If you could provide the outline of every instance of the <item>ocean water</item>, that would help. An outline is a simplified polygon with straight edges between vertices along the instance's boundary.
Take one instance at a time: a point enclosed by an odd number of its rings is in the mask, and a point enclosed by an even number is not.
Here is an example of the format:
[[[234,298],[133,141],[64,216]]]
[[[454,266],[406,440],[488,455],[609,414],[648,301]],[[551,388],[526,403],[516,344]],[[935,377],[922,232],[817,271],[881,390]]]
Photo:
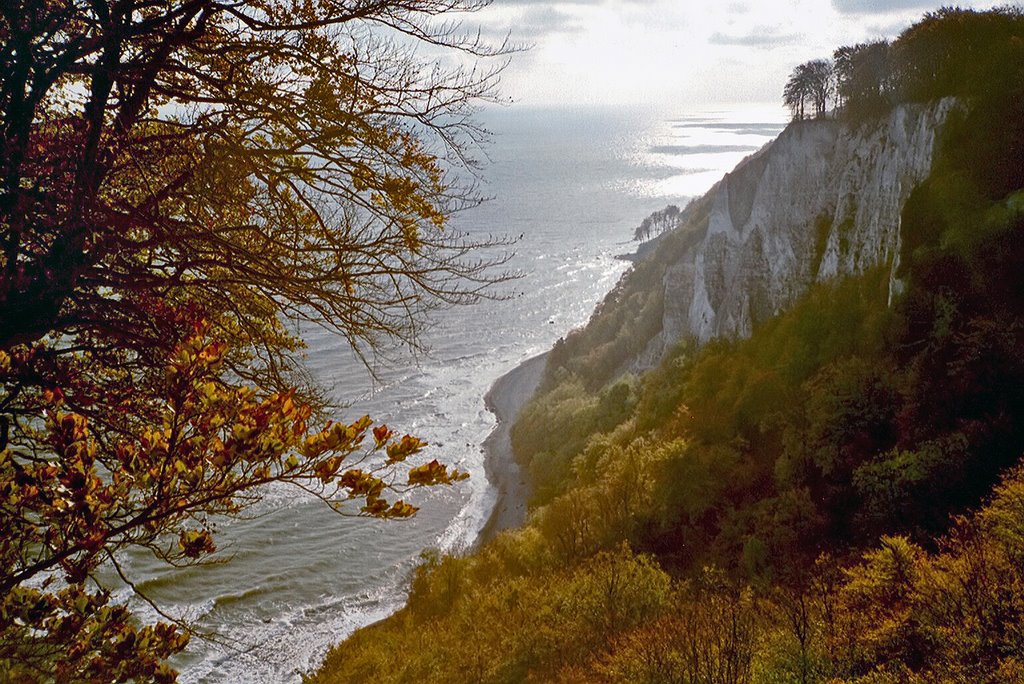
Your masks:
[[[476,236],[519,237],[510,267],[521,271],[522,278],[501,288],[504,299],[444,311],[433,317],[424,338],[430,353],[391,364],[373,381],[340,340],[316,331],[308,336],[309,371],[341,401],[350,405],[343,414],[351,419],[366,414],[431,442],[426,455],[472,473],[470,480],[416,497],[421,513],[411,521],[387,522],[341,517],[292,488],[272,489],[248,519],[223,522],[217,536],[222,564],[176,570],[139,558],[132,564],[141,588],[170,614],[187,617],[211,638],[195,639],[175,662],[183,682],[298,682],[300,672],[316,668],[329,647],[353,631],[386,616],[401,607],[408,579],[423,549],[458,550],[471,545],[495,501],[484,472],[481,445],[495,424],[482,399],[494,380],[581,324],[629,265],[615,256],[634,250],[633,230],[649,212],[699,196],[738,162],[777,135],[786,117],[781,108],[743,106],[707,111],[646,111],[638,109],[496,109],[483,112],[481,120],[494,134],[482,192],[494,199],[457,217],[454,228]]]

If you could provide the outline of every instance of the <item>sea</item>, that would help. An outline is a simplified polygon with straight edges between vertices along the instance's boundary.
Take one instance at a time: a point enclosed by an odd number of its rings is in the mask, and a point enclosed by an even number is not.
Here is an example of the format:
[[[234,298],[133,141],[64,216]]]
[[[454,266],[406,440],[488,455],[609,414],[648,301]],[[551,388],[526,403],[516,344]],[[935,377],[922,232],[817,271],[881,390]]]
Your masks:
[[[482,444],[496,424],[483,399],[495,380],[581,325],[630,264],[618,256],[634,251],[633,232],[645,216],[670,204],[682,205],[703,193],[745,157],[773,139],[785,125],[786,113],[779,105],[699,106],[655,109],[636,107],[536,108],[513,106],[483,110],[479,121],[493,134],[480,175],[488,202],[456,216],[451,227],[474,238],[514,240],[509,267],[521,276],[495,289],[495,299],[435,312],[421,336],[427,351],[415,354],[395,349],[372,376],[341,339],[318,330],[307,333],[306,361],[311,374],[340,405],[342,417],[353,420],[364,414],[431,442],[425,455],[471,473],[471,478],[453,487],[435,488],[415,498],[422,511],[411,521],[379,521],[341,516],[295,488],[271,488],[245,519],[221,521],[217,529],[218,563],[178,570],[141,557],[131,561],[139,588],[169,615],[188,619],[198,631],[185,652],[172,661],[184,683],[259,683],[300,682],[301,673],[315,669],[330,647],[357,629],[389,616],[403,605],[408,582],[424,551],[458,552],[472,545],[496,501],[484,471]],[[136,609],[147,619],[161,619],[149,605],[134,598]]]

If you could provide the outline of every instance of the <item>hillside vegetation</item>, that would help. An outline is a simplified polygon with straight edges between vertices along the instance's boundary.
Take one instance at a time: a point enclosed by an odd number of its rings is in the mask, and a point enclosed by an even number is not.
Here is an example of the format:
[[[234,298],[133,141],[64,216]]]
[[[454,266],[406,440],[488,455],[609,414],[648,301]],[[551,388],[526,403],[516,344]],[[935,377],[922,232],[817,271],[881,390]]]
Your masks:
[[[1024,124],[1024,21],[1019,12],[942,10],[908,29],[890,48],[904,85],[886,91],[887,103],[956,95],[966,105],[944,128],[930,177],[913,192],[902,214],[901,293],[889,293],[888,265],[815,287],[791,310],[758,326],[750,339],[678,344],[656,368],[638,377],[622,373],[660,318],[655,263],[706,229],[706,208],[697,202],[654,254],[626,275],[585,327],[554,348],[541,389],[513,427],[513,444],[535,487],[530,521],[463,558],[428,555],[413,579],[408,606],[392,618],[359,632],[332,651],[312,682],[945,682],[1024,681],[1024,470],[1017,464],[1024,451]],[[969,53],[971,74],[960,73]]]

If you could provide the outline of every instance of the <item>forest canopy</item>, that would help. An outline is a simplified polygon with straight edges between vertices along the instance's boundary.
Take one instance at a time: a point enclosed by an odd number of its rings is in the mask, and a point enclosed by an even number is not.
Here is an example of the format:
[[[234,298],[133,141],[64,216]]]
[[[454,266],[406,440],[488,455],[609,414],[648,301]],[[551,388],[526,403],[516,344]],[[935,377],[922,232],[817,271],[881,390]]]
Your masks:
[[[476,103],[492,97],[506,47],[486,45],[456,21],[484,4],[475,0],[360,1],[16,0],[0,7],[0,630],[0,670],[19,681],[174,680],[165,660],[188,642],[178,624],[139,625],[122,604],[113,604],[99,569],[132,585],[120,558],[127,549],[145,549],[174,566],[202,561],[214,551],[213,520],[242,512],[270,482],[294,483],[341,511],[380,517],[407,517],[416,510],[398,496],[409,489],[453,482],[465,476],[434,460],[416,462],[426,444],[368,419],[328,421],[323,398],[303,377],[294,330],[302,323],[325,326],[363,355],[389,340],[416,346],[422,317],[435,307],[475,301],[502,278],[503,254],[446,227],[450,215],[479,201],[472,184],[475,151],[487,135],[472,120]]]
[[[996,96],[1010,96],[1019,91],[1024,67],[1024,48],[1021,43],[1021,8],[1010,6],[986,11],[946,7],[926,14],[922,20],[901,33],[895,41],[881,40],[836,48],[831,59],[815,59],[797,66],[786,83],[782,100],[797,121],[813,114],[819,118],[833,109],[853,121],[860,121],[883,113],[897,103],[928,101],[949,96],[971,99],[990,99]]]

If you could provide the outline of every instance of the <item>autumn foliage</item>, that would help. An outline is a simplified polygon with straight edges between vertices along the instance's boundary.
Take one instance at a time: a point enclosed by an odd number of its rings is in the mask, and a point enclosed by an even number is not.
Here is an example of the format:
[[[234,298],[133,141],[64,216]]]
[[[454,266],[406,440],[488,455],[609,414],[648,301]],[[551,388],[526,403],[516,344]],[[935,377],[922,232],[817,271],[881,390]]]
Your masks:
[[[116,436],[102,426],[98,432],[84,415],[67,411],[57,389],[45,392],[46,422],[32,433],[34,458],[15,448],[5,449],[0,457],[0,490],[5,534],[1,542],[3,602],[0,606],[0,666],[29,680],[53,673],[70,680],[121,680],[128,676],[170,681],[174,675],[161,661],[186,645],[188,637],[172,624],[137,627],[123,605],[109,605],[109,590],[88,588],[99,569],[112,567],[124,582],[132,582],[118,560],[125,550],[145,548],[171,565],[198,562],[216,550],[212,525],[217,516],[236,515],[260,498],[262,488],[274,482],[294,483],[343,512],[355,501],[354,512],[381,518],[404,518],[416,513],[414,505],[387,497],[397,491],[454,482],[466,476],[434,461],[408,469],[405,483],[395,483],[395,467],[427,446],[414,436],[398,436],[364,416],[352,424],[328,423],[319,429],[311,428],[312,407],[292,392],[270,394],[226,382],[220,369],[227,346],[198,331],[172,357],[165,368],[164,405],[155,421],[135,432]],[[0,352],[0,364],[7,379],[30,359]]]
[[[400,519],[416,513],[403,492],[457,481],[466,476],[422,455],[427,444],[363,417],[351,422],[329,420],[328,402],[302,373],[300,325],[324,326],[364,357],[386,341],[417,345],[421,317],[438,306],[475,301],[502,275],[487,269],[506,257],[446,228],[449,215],[478,201],[465,172],[485,134],[472,123],[473,103],[490,96],[500,66],[476,68],[469,63],[500,52],[463,33],[444,17],[479,7],[475,2],[217,2],[213,0],[72,2],[28,0],[3,3],[0,20],[0,673],[16,681],[172,681],[166,658],[186,646],[188,628],[170,623],[141,626],[111,590],[136,584],[120,560],[132,548],[174,565],[204,562],[216,551],[215,520],[244,512],[273,482],[294,485],[343,513]],[[420,55],[417,45],[447,56],[446,68]]]

